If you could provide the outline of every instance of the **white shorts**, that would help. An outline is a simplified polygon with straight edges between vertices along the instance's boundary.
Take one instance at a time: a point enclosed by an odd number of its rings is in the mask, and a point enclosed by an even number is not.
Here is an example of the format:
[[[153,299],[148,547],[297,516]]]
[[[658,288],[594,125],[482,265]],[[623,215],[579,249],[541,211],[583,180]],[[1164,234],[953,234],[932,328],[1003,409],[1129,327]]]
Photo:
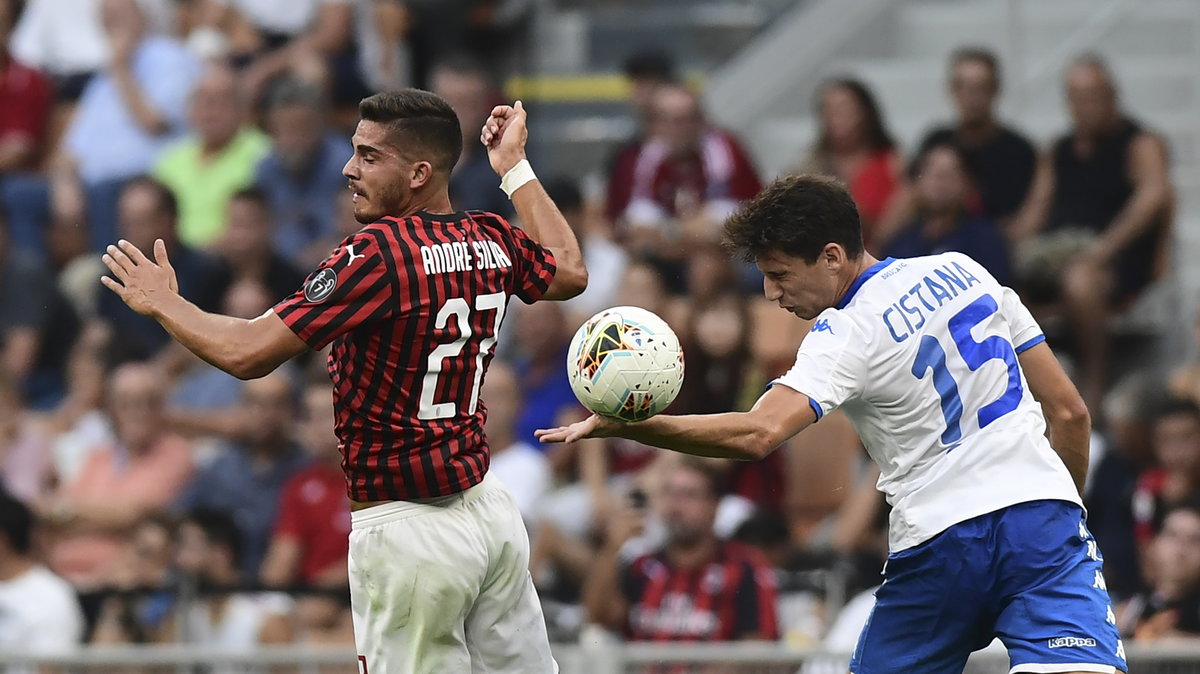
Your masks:
[[[555,674],[558,670],[550,650],[543,612],[529,573],[529,540],[512,494],[497,480],[488,475],[481,483],[457,495],[416,502],[392,502],[353,512],[349,551],[349,571],[352,611],[360,674],[488,673]]]

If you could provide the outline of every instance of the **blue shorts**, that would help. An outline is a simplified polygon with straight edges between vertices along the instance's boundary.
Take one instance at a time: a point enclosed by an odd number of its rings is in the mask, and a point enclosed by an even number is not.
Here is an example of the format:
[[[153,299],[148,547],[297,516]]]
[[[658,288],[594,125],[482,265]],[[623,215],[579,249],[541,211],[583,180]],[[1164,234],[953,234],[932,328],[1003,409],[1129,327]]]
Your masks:
[[[926,674],[961,674],[970,653],[986,646],[997,636],[1007,647],[1013,672],[1047,673],[1083,671],[1109,674],[1128,671],[1102,573],[1102,561],[1094,539],[1084,525],[1082,510],[1071,502],[1043,500],[1019,504],[958,523],[928,541],[890,556],[885,567],[885,581],[876,594],[876,605],[860,637],[850,666],[854,674],[919,673]]]

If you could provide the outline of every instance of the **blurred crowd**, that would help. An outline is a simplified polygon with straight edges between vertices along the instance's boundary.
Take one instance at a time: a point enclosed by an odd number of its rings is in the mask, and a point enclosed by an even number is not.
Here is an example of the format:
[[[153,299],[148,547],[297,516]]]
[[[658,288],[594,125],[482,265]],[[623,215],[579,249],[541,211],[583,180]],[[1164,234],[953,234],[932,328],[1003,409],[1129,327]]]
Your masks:
[[[416,84],[442,94],[458,112],[467,142],[450,184],[454,205],[514,215],[476,138],[520,41],[525,3],[496,0],[0,0],[0,587],[0,649],[181,642],[237,650],[265,643],[352,644],[345,560],[349,519],[324,359],[316,353],[261,379],[241,382],[195,358],[101,287],[98,251],[120,237],[144,248],[165,239],[184,295],[205,309],[252,318],[297,289],[315,264],[357,227],[342,172],[359,97],[376,90]],[[707,121],[700,92],[685,82],[670,55],[653,49],[631,54],[625,68],[637,131],[596,168],[607,190],[586,194],[569,178],[542,178],[581,240],[592,284],[574,301],[515,307],[483,388],[493,472],[515,493],[533,540],[532,567],[555,639],[568,640],[597,627],[637,641],[775,639],[848,651],[863,623],[886,551],[887,506],[873,486],[878,475],[845,418],[834,413],[759,464],[692,460],[622,440],[588,440],[547,449],[532,431],[581,417],[563,368],[573,328],[600,308],[636,304],[666,317],[685,345],[688,374],[673,413],[744,410],[790,363],[809,326],[766,304],[755,267],[731,262],[718,245],[721,221],[767,179],[736,135]],[[947,91],[957,112],[904,152],[867,85],[851,77],[828,80],[814,100],[818,133],[793,168],[838,176],[860,206],[868,250],[881,257],[964,251],[1022,294],[1077,379],[1095,419],[1088,521],[1107,559],[1104,583],[1119,605],[1113,618],[1130,640],[1200,635],[1200,363],[1179,361],[1144,367],[1159,334],[1134,316],[1170,277],[1167,252],[1174,205],[1165,141],[1124,109],[1112,73],[1101,59],[1084,54],[1066,70],[1062,83],[1071,126],[1042,148],[997,116],[1003,67],[987,50],[967,48],[948,58]]]

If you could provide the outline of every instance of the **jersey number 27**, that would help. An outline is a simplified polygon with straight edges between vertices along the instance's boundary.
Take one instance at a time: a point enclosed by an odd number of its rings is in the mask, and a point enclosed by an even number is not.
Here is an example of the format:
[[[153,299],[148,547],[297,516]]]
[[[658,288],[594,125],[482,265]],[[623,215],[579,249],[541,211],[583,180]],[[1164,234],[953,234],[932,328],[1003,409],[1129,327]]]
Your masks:
[[[440,345],[430,353],[420,395],[418,418],[422,420],[442,419],[456,416],[459,411],[456,402],[434,402],[438,381],[445,359],[458,357],[472,335],[469,318],[471,307],[464,298],[452,298],[442,306],[435,318],[435,327],[440,330],[445,329],[451,316],[455,316],[460,334],[455,341]],[[507,296],[502,292],[477,295],[474,307],[476,311],[495,311],[491,333],[481,340],[475,362],[473,383],[466,413],[472,414],[476,413],[483,370],[483,360],[490,352],[495,343],[506,308]]]
[[[964,363],[972,373],[991,360],[1001,360],[1007,365],[1008,379],[1006,390],[999,398],[981,407],[978,411],[979,428],[985,427],[997,419],[1017,408],[1023,396],[1023,388],[1016,354],[1011,343],[1002,337],[993,335],[977,342],[971,334],[971,329],[998,311],[998,306],[992,295],[983,295],[961,310],[948,321],[950,335]],[[941,408],[947,425],[941,436],[942,444],[949,445],[959,442],[962,436],[961,419],[964,409],[958,385],[948,368],[946,351],[935,336],[923,335],[911,372],[917,379],[924,379],[927,372],[932,372],[933,384],[941,400]]]

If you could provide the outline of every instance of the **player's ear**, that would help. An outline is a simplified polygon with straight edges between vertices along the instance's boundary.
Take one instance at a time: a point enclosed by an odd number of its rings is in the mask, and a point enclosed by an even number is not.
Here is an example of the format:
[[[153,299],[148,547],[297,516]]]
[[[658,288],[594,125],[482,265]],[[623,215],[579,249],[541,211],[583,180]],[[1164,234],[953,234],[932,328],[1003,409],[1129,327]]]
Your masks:
[[[427,161],[420,161],[412,164],[410,182],[410,189],[416,190],[431,181],[434,174],[434,169],[431,163]]]
[[[829,242],[823,248],[821,254],[821,258],[829,268],[836,269],[846,262],[846,254],[844,249],[837,243]]]

